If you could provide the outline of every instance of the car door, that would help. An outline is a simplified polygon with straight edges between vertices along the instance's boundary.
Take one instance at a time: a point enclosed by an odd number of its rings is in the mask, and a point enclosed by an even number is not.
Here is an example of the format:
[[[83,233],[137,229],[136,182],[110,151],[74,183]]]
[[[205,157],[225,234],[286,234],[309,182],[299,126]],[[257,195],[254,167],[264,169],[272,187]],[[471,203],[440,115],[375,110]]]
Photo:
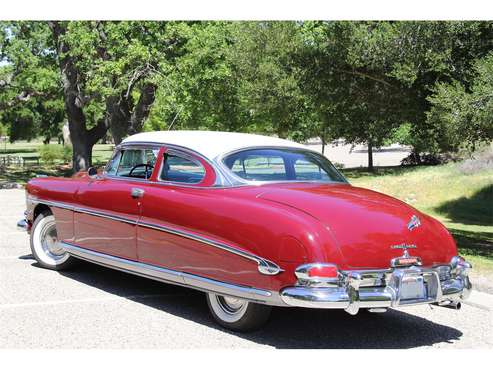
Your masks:
[[[74,215],[75,244],[88,249],[110,255],[133,260],[137,260],[136,239],[136,226],[141,214],[141,204],[143,193],[142,186],[150,180],[159,148],[142,146],[124,147],[117,151],[108,165],[104,174],[93,179],[78,189],[77,200],[79,206]]]
[[[221,211],[221,188],[213,186],[216,176],[213,168],[203,159],[191,153],[171,148],[163,153],[162,163],[158,164],[159,170],[154,181],[144,186],[145,192],[142,203],[142,216],[137,229],[138,260],[145,264],[161,266],[173,270],[218,280],[241,284],[245,279],[265,285],[268,278],[258,273],[257,263],[232,251],[224,244],[228,242],[215,236],[222,233],[227,228],[234,235],[234,221],[227,214],[234,211],[231,204]]]

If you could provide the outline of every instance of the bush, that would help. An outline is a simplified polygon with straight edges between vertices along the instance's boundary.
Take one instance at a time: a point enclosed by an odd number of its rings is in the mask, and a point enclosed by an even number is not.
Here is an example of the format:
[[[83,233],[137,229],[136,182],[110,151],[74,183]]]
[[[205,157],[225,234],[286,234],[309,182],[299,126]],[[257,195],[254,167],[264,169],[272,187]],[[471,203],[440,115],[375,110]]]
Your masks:
[[[72,148],[69,146],[64,146],[53,144],[47,144],[39,147],[38,151],[41,161],[47,164],[53,164],[56,162],[62,162],[66,163],[71,161],[72,155]]]
[[[73,151],[71,146],[67,145],[66,145],[64,146],[63,147],[63,159],[64,163],[70,163],[72,160]]]

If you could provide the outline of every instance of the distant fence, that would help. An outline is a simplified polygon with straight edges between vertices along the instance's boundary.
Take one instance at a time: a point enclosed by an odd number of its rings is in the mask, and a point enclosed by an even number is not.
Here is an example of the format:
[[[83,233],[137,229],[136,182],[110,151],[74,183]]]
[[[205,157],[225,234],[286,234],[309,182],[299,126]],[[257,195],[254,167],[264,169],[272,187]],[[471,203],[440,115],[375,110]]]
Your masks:
[[[33,156],[27,157],[17,156],[7,155],[5,156],[1,156],[0,159],[0,165],[5,167],[14,165],[23,166],[30,162],[34,162],[39,165],[39,157],[37,156]]]

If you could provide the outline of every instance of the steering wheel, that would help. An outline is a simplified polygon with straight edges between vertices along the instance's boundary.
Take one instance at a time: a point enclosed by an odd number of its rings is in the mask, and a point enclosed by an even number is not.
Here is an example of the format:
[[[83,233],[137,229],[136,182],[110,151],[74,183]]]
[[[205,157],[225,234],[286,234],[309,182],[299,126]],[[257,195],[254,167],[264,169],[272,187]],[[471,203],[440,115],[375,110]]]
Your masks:
[[[147,163],[141,163],[132,167],[128,174],[129,177],[132,177],[132,174],[134,170],[141,167],[145,167],[146,180],[148,177],[148,170],[151,169],[151,171],[154,167],[154,165]]]

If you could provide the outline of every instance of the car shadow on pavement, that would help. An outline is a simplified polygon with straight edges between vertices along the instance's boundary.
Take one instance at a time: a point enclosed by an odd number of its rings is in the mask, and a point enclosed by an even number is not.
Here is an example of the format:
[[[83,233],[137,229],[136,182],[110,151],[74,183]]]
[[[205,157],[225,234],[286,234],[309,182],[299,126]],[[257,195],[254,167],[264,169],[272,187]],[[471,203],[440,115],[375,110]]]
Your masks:
[[[384,349],[395,348],[412,348],[432,345],[436,343],[450,343],[461,338],[462,332],[454,328],[438,324],[421,317],[395,310],[390,310],[384,314],[373,314],[365,312],[352,316],[340,310],[316,310],[296,308],[274,308],[270,320],[265,327],[258,331],[250,333],[234,333],[220,327],[210,317],[203,293],[190,289],[162,283],[81,261],[75,270],[59,272],[64,276],[113,294],[126,298],[190,321],[261,344],[281,348],[318,348],[337,349],[380,348]]]

